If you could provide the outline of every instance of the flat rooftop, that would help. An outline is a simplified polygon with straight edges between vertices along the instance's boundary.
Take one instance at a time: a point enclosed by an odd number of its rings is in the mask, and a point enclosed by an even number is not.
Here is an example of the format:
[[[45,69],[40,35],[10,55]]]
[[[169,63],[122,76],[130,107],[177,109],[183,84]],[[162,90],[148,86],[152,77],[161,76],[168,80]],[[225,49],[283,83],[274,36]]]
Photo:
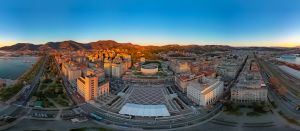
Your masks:
[[[123,114],[137,116],[153,117],[160,116],[170,116],[170,114],[165,105],[144,105],[140,104],[126,103],[121,109],[119,112],[119,114]]]

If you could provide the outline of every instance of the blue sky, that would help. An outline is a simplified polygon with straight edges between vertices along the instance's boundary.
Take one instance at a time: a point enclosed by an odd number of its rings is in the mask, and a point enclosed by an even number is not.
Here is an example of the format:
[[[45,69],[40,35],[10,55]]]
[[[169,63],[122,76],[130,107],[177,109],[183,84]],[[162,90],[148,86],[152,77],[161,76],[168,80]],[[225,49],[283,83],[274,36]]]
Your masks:
[[[132,42],[138,44],[191,44],[227,44],[235,46],[276,46],[282,43],[294,43],[294,45],[300,43],[300,0],[253,0],[249,1],[241,0],[183,0],[179,1],[173,0],[0,0],[0,46],[12,44],[16,42],[29,42],[37,44],[44,43],[49,41],[74,40],[81,42],[86,42],[99,40],[112,39],[121,42]]]

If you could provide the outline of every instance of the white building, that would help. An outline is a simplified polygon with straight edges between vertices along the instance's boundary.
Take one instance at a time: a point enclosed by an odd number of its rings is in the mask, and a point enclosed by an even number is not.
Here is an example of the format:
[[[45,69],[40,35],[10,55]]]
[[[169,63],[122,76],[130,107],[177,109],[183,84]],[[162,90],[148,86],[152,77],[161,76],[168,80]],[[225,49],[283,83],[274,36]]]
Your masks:
[[[205,106],[209,105],[214,104],[223,93],[224,89],[224,82],[219,80],[220,79],[209,79],[204,77],[198,81],[195,81],[191,83],[187,86],[187,97],[193,101],[194,102],[200,105]]]
[[[267,101],[267,92],[268,94],[267,88],[261,87],[263,88],[256,88],[240,87],[235,87],[231,89],[231,99],[233,102],[240,103],[249,103],[263,101]],[[263,84],[262,86],[264,86]]]

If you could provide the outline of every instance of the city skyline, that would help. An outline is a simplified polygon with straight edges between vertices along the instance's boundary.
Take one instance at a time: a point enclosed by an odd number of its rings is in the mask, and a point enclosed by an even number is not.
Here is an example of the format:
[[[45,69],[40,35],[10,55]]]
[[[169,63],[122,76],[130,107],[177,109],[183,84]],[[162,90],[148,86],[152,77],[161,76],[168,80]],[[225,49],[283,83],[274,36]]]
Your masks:
[[[2,1],[0,5],[0,40],[0,47],[25,42],[37,44],[43,44],[50,41],[55,41],[72,40],[84,43],[93,41],[110,39],[120,42],[129,42],[141,45],[191,44],[208,45],[212,44],[236,46],[271,46],[292,47],[300,45],[300,24],[300,2],[292,0],[288,1],[278,0],[270,2],[266,1],[254,1],[250,2],[232,1],[221,2],[195,1],[189,0],[184,2],[174,1],[138,1],[134,0],[126,1],[117,1],[113,3],[106,1],[94,1],[86,2],[78,0],[61,2],[56,0],[39,2],[35,0],[23,1],[15,0],[9,1]]]
[[[273,131],[300,131],[300,0],[254,0],[248,1],[240,0],[60,0],[0,0],[0,131],[39,130],[64,131],[82,131],[97,130],[101,131],[116,130],[151,130],[188,131],[192,130],[211,131],[227,130],[234,131],[250,131],[254,130]]]

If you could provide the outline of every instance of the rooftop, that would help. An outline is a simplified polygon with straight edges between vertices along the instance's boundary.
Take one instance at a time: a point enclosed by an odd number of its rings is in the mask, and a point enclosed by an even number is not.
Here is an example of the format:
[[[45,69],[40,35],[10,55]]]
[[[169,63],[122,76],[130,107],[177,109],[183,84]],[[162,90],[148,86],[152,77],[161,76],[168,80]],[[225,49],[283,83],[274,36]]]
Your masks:
[[[190,86],[191,86],[200,91],[203,93],[209,92],[211,90],[215,88],[208,88],[211,87],[211,86],[216,84],[220,84],[218,81],[218,79],[212,79],[204,78],[200,81],[195,81],[190,84]],[[213,86],[216,87],[218,86]]]
[[[170,114],[165,105],[145,105],[129,103],[126,103],[121,109],[119,112],[120,114],[124,114],[136,116],[146,116],[150,117],[163,116],[170,116]]]

